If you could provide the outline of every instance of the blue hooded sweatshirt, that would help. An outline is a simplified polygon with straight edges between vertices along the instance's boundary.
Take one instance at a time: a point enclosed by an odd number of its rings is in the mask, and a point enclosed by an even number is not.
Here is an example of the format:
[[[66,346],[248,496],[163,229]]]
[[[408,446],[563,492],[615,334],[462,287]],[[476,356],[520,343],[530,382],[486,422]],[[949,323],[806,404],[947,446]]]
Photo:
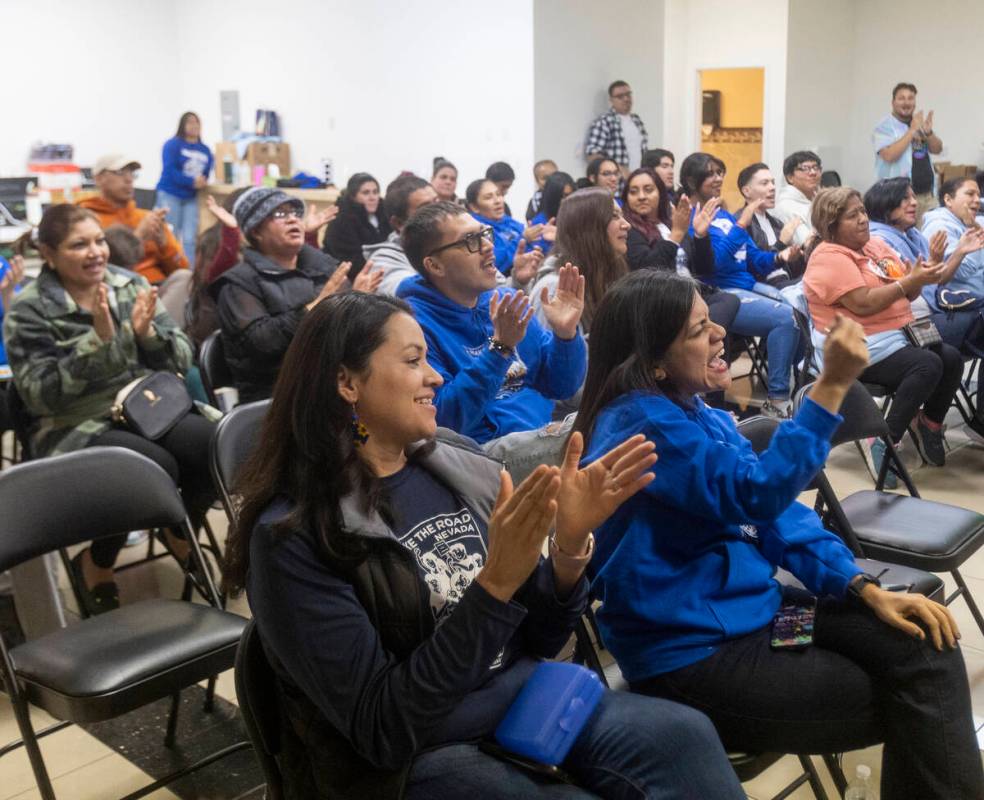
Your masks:
[[[408,302],[423,330],[428,349],[427,361],[444,378],[444,384],[436,390],[437,423],[484,443],[513,432],[537,429],[550,421],[554,400],[568,399],[579,390],[586,371],[586,345],[580,333],[567,342],[546,330],[533,317],[511,360],[489,349],[488,341],[494,331],[489,310],[490,291],[481,294],[474,309],[450,300],[419,275],[405,279],[397,289],[397,295]],[[512,290],[498,289],[504,294]]]
[[[862,571],[841,539],[824,529],[815,512],[795,500],[825,462],[830,438],[842,420],[808,399],[793,419],[781,423],[765,453],[757,455],[726,412],[707,407],[698,397],[687,409],[657,392],[634,391],[615,400],[599,413],[583,463],[587,465],[627,438],[641,432],[656,445],[655,481],[625,503],[595,532],[596,547],[591,566],[594,578],[593,592],[603,603],[598,615],[602,635],[628,681],[638,681],[692,664],[710,655],[722,643],[768,626],[781,602],[781,588],[773,576],[778,565],[789,571],[815,594],[843,596],[849,581]]]
[[[709,233],[715,260],[715,270],[709,282],[722,289],[737,288],[752,291],[756,281],[764,281],[775,268],[776,253],[759,249],[746,231],[737,225],[735,217],[723,209],[719,209],[709,228]],[[691,237],[695,236],[692,224],[689,232]]]
[[[523,224],[507,215],[497,220],[492,220],[474,212],[470,212],[474,219],[484,225],[492,226],[494,233],[494,243],[495,263],[500,272],[507,276],[511,273],[513,262],[519,242],[522,238],[525,228]]]
[[[948,258],[954,253],[960,238],[967,229],[963,222],[946,207],[939,207],[925,213],[922,222],[922,234],[929,241],[938,230],[946,231],[947,241],[944,258]],[[984,249],[965,255],[952,278],[945,286],[952,291],[965,291],[977,298],[984,298]],[[932,284],[923,288],[922,293],[924,297],[934,311],[940,311],[936,297],[937,284]],[[978,216],[978,223],[984,222],[984,218]]]
[[[197,194],[194,185],[195,178],[201,175],[207,178],[213,165],[213,156],[210,149],[202,142],[188,142],[180,137],[173,137],[165,142],[162,151],[162,173],[156,188],[173,196],[185,199],[191,199]]]

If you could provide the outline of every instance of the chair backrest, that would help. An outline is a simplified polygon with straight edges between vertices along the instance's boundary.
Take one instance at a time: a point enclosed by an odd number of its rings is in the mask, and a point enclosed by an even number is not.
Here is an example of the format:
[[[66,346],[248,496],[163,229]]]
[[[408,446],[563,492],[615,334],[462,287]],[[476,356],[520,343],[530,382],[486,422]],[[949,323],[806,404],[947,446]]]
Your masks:
[[[889,435],[887,424],[880,410],[868,390],[860,382],[855,381],[843,401],[840,411],[843,421],[834,434],[831,441],[832,446],[873,437],[886,439]],[[812,387],[812,383],[800,389],[796,396],[794,406],[798,409],[803,402],[808,391]]]
[[[246,460],[258,441],[263,422],[271,402],[268,398],[239,406],[224,416],[218,423],[211,442],[210,463],[213,479],[219,491],[222,502],[230,521],[234,521],[234,510],[232,502],[232,492],[238,471]]]
[[[276,689],[276,676],[265,654],[254,620],[250,620],[244,629],[236,655],[234,675],[236,693],[240,711],[250,740],[267,782],[267,800],[280,800],[283,796],[283,778],[275,757],[281,752],[280,726],[281,722]]]
[[[117,447],[92,447],[78,451],[19,464],[0,474],[0,572],[43,554],[86,541],[133,530],[183,526],[186,521],[186,511],[177,488],[168,473],[148,458],[131,450]]]
[[[8,381],[4,390],[6,409],[9,423],[21,448],[21,462],[33,458],[33,449],[31,441],[31,431],[33,423],[33,419],[26,407],[13,381]]]
[[[199,353],[199,366],[204,387],[210,403],[214,406],[219,407],[215,394],[215,390],[222,387],[234,385],[233,377],[225,357],[224,346],[220,330],[211,332],[202,343]]]
[[[760,454],[767,449],[776,430],[780,423],[777,419],[761,415],[756,415],[740,421],[737,425],[738,430],[751,444],[755,452]]]

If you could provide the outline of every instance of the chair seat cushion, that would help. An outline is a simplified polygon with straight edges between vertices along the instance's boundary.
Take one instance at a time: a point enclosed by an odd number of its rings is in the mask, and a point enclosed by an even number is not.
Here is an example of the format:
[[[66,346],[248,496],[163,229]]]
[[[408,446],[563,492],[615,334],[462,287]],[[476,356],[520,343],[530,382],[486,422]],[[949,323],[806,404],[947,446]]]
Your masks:
[[[17,676],[31,702],[60,718],[79,722],[105,719],[163,697],[233,666],[237,644],[247,621],[237,615],[195,603],[155,598],[122,607],[13,648],[10,654]]]
[[[932,571],[944,571],[956,568],[984,543],[984,515],[968,509],[899,494],[867,490],[854,493],[842,501],[843,510],[855,531],[867,556]]]

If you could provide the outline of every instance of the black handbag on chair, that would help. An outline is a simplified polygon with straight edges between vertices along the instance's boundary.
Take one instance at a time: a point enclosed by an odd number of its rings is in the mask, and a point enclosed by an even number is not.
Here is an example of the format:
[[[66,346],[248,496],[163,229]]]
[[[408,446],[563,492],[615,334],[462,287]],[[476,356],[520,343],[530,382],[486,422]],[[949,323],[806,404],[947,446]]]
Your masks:
[[[114,421],[124,424],[134,432],[152,441],[161,438],[192,410],[194,403],[182,378],[170,372],[158,371],[131,382],[118,392],[111,410],[111,415]]]

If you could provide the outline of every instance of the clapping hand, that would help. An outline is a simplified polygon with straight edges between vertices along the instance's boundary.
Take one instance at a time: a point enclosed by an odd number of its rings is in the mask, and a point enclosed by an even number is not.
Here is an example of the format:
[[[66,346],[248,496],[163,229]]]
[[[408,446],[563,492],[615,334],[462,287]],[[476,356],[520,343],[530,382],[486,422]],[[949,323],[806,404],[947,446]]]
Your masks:
[[[543,252],[537,247],[527,252],[525,239],[520,239],[513,260],[511,275],[514,285],[525,286],[534,278],[544,258]]]
[[[334,294],[342,289],[346,282],[349,270],[351,266],[351,262],[341,262],[326,282],[317,296],[306,305],[307,310],[311,310],[325,298]]]
[[[957,251],[963,255],[971,253],[984,248],[984,229],[976,225],[967,229],[961,236],[957,246]],[[938,233],[945,233],[941,231]]]
[[[368,260],[353,282],[353,291],[357,291],[372,294],[376,292],[383,278],[383,274],[382,270],[373,270],[374,265],[372,260]]]
[[[758,199],[752,201],[746,205],[737,221],[737,225],[742,228],[746,229],[755,215],[761,208],[764,203],[764,199]]]
[[[504,469],[500,474],[500,488],[488,526],[489,547],[486,563],[476,580],[489,594],[503,602],[508,602],[538,565],[545,540],[555,520],[557,511],[557,497],[561,482],[558,468],[541,465],[514,490],[509,474]]]
[[[165,208],[158,208],[148,213],[138,224],[134,230],[135,235],[143,241],[154,239],[159,244],[163,244],[165,237],[166,223],[165,219],[169,209]]]
[[[690,217],[692,208],[689,198],[682,194],[672,211],[671,220],[671,228],[670,237],[673,242],[680,244],[686,236],[691,224]]]
[[[332,222],[339,212],[338,206],[333,204],[329,206],[322,211],[318,211],[317,206],[313,203],[308,206],[303,222],[305,233],[309,234]]]
[[[908,277],[920,286],[930,285],[939,282],[943,268],[943,263],[938,263],[934,264],[925,262],[922,258],[918,258],[914,265],[909,262],[905,262],[909,270]]]
[[[14,291],[24,278],[24,262],[23,257],[19,255],[15,255],[9,261],[9,268],[0,279],[0,309],[4,309],[8,308],[13,299]]]
[[[585,551],[588,534],[599,527],[624,502],[648,485],[656,476],[650,471],[657,460],[654,444],[638,434],[629,438],[583,469],[578,468],[585,447],[581,432],[574,432],[568,442],[560,475],[561,479],[556,526],[557,546],[566,553],[579,554]]]
[[[493,337],[507,348],[514,349],[525,336],[529,321],[534,313],[528,299],[522,290],[514,293],[503,295],[498,292],[493,293],[490,299],[490,315],[493,325]]]
[[[105,284],[100,284],[97,288],[96,301],[92,310],[93,320],[93,327],[100,339],[108,344],[114,338],[116,331],[114,322],[109,305],[107,288]]]
[[[721,204],[721,199],[718,197],[709,199],[702,207],[699,203],[692,224],[694,231],[695,238],[703,238],[707,236],[711,223],[712,223]],[[687,196],[683,195],[680,200]]]
[[[209,212],[213,214],[222,225],[229,228],[238,228],[238,224],[233,214],[227,210],[218,203],[213,195],[209,194],[206,197],[206,205]]]
[[[944,261],[946,245],[947,245],[947,232],[941,229],[934,234],[929,242],[929,262],[936,264]]]
[[[555,218],[551,218],[546,224],[543,229],[541,236],[543,240],[551,243],[555,241],[557,233],[556,220]]]
[[[780,242],[787,245],[792,241],[797,230],[802,223],[801,217],[794,215],[783,225],[778,237]]]
[[[139,291],[132,309],[130,321],[135,336],[139,339],[147,339],[151,334],[151,323],[155,315],[158,290],[155,286],[150,288]]]
[[[572,339],[577,333],[577,327],[584,309],[585,287],[585,280],[577,267],[568,263],[559,269],[559,280],[553,297],[549,297],[548,287],[543,287],[541,294],[541,307],[550,327],[559,338],[566,340]]]

